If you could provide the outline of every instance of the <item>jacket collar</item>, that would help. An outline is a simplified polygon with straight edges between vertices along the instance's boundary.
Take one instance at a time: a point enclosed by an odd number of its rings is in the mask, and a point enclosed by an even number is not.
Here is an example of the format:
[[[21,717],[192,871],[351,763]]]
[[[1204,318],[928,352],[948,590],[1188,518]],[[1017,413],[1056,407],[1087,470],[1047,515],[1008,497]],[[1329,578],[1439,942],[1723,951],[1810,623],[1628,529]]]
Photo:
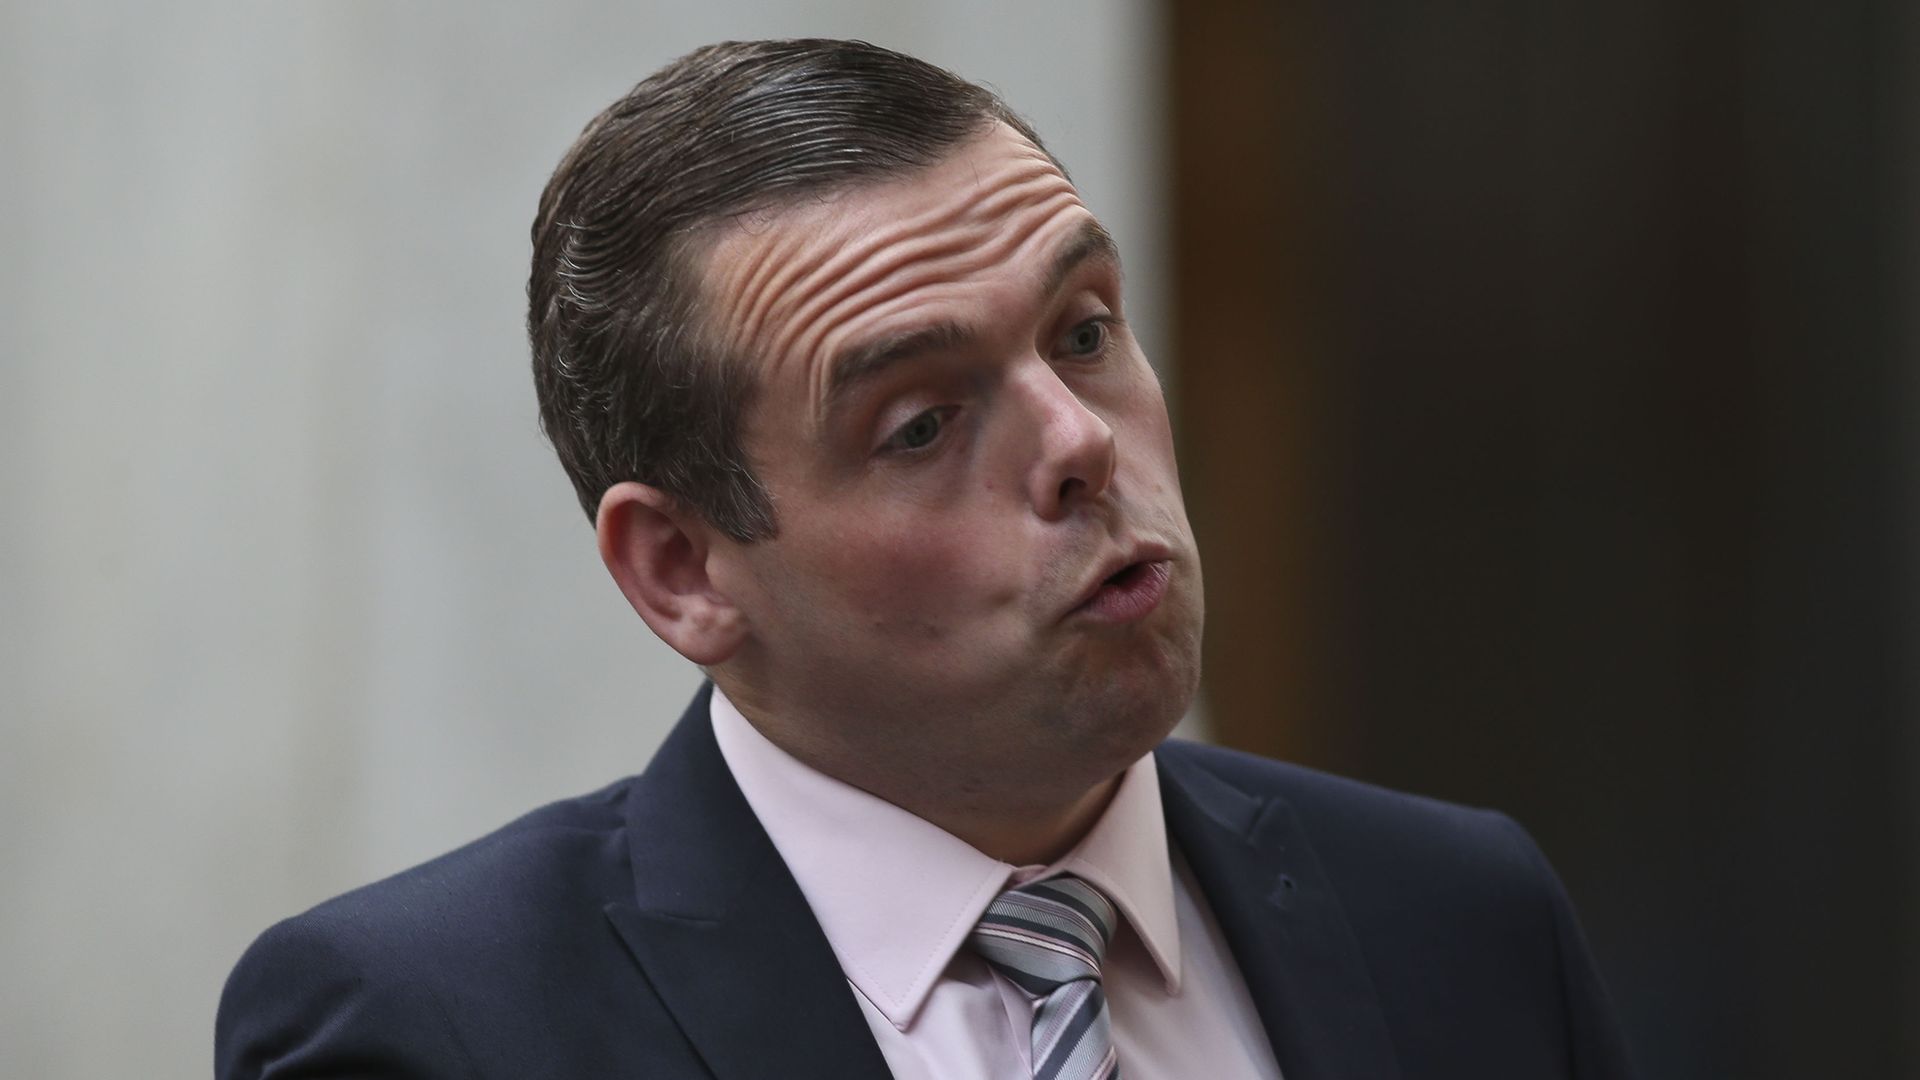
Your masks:
[[[800,890],[727,769],[708,720],[710,686],[704,686],[628,796],[626,840],[633,873],[633,901],[610,903],[604,910],[653,988],[718,1080],[764,1076],[773,1060],[783,1076],[880,1080],[890,1074],[835,956]],[[1193,748],[1170,742],[1155,754],[1170,840],[1183,852],[1234,955],[1287,1080],[1396,1080],[1401,1074],[1371,977],[1342,904],[1290,805],[1276,794],[1244,791],[1207,768]]]
[[[890,1073],[828,943],[799,890],[726,768],[708,721],[709,686],[704,686],[628,796],[626,837],[633,871],[634,902],[614,902],[604,910],[650,983],[717,1080],[743,1080],[776,1072],[785,1077],[882,1079]]]
[[[1157,753],[1169,833],[1186,857],[1233,952],[1286,1080],[1394,1080],[1401,1075],[1390,1035],[1366,962],[1337,894],[1291,806],[1277,794],[1246,792],[1205,767],[1191,747],[1169,742]]]

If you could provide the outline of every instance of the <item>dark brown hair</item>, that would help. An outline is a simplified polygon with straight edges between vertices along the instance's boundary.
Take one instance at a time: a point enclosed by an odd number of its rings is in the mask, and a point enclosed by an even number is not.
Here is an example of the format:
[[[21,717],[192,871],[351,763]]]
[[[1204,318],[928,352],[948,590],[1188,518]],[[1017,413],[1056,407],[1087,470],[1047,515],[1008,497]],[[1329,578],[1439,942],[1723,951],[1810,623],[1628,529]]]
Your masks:
[[[663,490],[735,539],[745,543],[775,535],[775,514],[740,445],[741,418],[754,387],[751,358],[720,356],[699,328],[699,270],[688,239],[702,227],[742,213],[775,208],[798,197],[929,167],[962,142],[1001,120],[1041,146],[1035,134],[990,91],[917,59],[860,41],[806,40],[717,43],[688,54],[647,78],[588,124],[545,186],[534,227],[528,323],[541,421],[591,521],[608,486],[632,479]]]

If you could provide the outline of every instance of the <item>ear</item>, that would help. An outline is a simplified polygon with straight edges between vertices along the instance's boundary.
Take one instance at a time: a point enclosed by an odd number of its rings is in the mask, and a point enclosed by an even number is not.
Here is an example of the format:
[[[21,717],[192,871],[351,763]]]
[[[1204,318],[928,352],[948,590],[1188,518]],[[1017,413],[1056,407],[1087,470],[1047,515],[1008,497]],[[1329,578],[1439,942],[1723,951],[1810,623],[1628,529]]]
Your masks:
[[[716,587],[708,572],[712,527],[659,489],[630,481],[613,485],[604,493],[597,512],[596,535],[603,562],[634,609],[660,639],[693,663],[704,666],[724,662],[744,641],[746,626],[741,613]]]

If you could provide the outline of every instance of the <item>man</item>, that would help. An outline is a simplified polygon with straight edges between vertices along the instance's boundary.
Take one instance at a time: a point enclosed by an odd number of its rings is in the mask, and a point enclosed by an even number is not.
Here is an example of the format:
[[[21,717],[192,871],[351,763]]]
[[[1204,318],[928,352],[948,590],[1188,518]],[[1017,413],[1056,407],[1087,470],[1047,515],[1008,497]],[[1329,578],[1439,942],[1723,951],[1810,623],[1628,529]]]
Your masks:
[[[1613,1077],[1627,1073],[1618,1037],[1564,894],[1526,835],[1501,816],[1415,799],[1220,750],[1163,742],[1198,684],[1202,589],[1159,386],[1126,323],[1117,250],[1033,132],[989,93],[921,62],[860,43],[803,41],[715,45],[667,66],[591,123],[554,174],[535,223],[530,325],[543,421],[591,519],[612,578],[653,631],[712,678],[643,775],[541,810],[470,846],[273,927],[240,961],[221,1004],[216,1068],[221,1076],[783,1077]]]

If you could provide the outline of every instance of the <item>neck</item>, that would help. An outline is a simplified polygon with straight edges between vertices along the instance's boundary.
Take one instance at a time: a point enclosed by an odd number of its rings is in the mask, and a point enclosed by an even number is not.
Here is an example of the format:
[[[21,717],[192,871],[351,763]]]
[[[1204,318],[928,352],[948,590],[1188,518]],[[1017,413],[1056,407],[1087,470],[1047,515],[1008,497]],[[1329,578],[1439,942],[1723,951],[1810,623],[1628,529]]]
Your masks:
[[[948,832],[988,856],[1016,866],[1048,864],[1062,857],[1084,838],[1105,811],[1119,785],[1124,768],[1077,784],[1057,771],[1046,778],[1052,782],[1005,784],[1004,770],[984,770],[970,780],[955,778],[966,771],[951,761],[925,762],[918,769],[896,757],[843,746],[819,737],[818,727],[781,722],[786,712],[763,709],[749,689],[735,685],[721,685],[731,703],[764,738],[810,768],[865,791]]]
[[[1122,778],[1117,773],[1075,792],[1039,792],[1029,785],[1008,790],[989,785],[953,784],[951,766],[940,764],[928,775],[910,769],[868,770],[864,756],[816,755],[808,744],[782,741],[780,734],[761,728],[763,735],[807,766],[893,804],[959,838],[986,855],[1015,866],[1048,864],[1064,856],[1085,837],[1107,808]]]
[[[1095,786],[1076,800],[1049,813],[1028,806],[1012,814],[986,814],[929,807],[924,810],[895,799],[887,799],[956,836],[988,856],[1016,866],[1048,864],[1062,857],[1083,839],[1106,810],[1121,779],[1117,775]]]

